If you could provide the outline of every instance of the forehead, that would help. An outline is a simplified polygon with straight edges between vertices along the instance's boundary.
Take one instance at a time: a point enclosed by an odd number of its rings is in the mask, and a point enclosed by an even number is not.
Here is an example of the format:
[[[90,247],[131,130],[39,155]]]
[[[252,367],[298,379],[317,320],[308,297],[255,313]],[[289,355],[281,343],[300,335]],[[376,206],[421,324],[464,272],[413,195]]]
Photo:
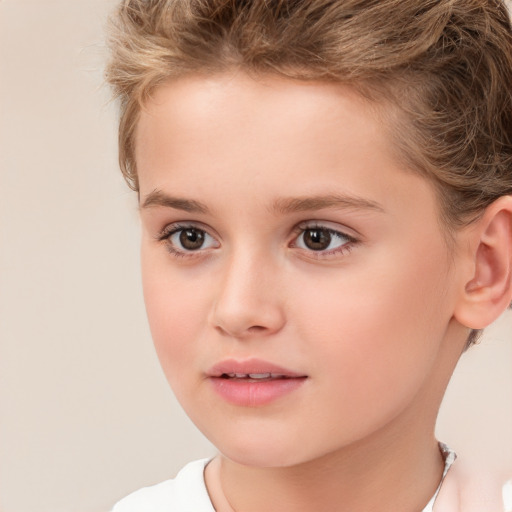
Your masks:
[[[247,172],[257,172],[258,165],[272,160],[284,170],[296,160],[311,160],[310,165],[315,166],[315,160],[322,160],[323,164],[338,167],[344,160],[357,155],[362,164],[370,165],[371,155],[376,152],[390,160],[393,158],[393,150],[382,110],[379,106],[364,99],[351,88],[339,84],[320,82],[307,82],[268,76],[255,78],[239,73],[210,76],[188,76],[173,80],[157,89],[141,113],[135,137],[137,167],[143,181],[146,168],[168,167],[171,162],[180,166],[184,159],[192,160],[211,155],[219,156]]]

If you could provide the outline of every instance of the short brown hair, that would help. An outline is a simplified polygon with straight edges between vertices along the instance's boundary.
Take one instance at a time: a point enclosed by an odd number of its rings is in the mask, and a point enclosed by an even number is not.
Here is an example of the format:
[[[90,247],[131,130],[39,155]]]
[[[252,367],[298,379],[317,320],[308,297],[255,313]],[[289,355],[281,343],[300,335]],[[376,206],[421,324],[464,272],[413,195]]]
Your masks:
[[[130,187],[138,191],[134,138],[139,112],[155,87],[174,77],[192,73],[214,73],[238,67],[249,73],[280,74],[294,79],[332,81],[350,85],[370,99],[385,101],[396,113],[390,130],[400,156],[408,167],[428,177],[436,186],[443,216],[448,227],[460,226],[472,220],[498,197],[512,193],[512,32],[507,8],[501,0],[123,0],[112,19],[110,36],[111,56],[106,75],[121,103],[119,155],[121,169]]]

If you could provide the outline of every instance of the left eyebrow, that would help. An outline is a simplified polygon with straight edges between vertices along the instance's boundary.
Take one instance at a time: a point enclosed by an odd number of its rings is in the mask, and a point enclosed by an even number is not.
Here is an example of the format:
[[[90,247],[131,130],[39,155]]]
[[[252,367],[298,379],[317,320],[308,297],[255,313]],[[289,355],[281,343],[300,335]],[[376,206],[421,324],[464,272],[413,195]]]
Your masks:
[[[319,196],[290,198],[280,198],[275,201],[271,209],[274,213],[282,214],[307,211],[317,210],[329,208],[334,209],[371,210],[383,213],[385,212],[384,208],[378,203],[373,201],[356,196],[344,195],[323,195]]]

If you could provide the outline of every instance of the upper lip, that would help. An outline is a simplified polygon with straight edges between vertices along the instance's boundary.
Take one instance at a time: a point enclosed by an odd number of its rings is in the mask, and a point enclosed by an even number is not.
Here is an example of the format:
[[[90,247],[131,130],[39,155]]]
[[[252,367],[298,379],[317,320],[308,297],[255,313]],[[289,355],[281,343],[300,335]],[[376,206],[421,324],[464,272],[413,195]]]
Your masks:
[[[237,374],[243,374],[247,375],[252,374],[270,374],[273,376],[279,376],[293,378],[305,377],[308,376],[302,373],[296,372],[261,359],[251,358],[252,359],[242,360],[228,359],[220,362],[211,367],[207,372],[208,377],[221,377],[222,375]]]

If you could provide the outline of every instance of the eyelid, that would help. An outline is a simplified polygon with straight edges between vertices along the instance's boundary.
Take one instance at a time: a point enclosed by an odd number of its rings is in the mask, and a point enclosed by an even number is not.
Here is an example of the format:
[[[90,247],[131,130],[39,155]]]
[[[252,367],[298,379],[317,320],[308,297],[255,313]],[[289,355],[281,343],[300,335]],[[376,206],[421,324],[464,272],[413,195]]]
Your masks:
[[[300,223],[295,227],[294,231],[299,233],[306,230],[311,229],[324,229],[332,232],[337,233],[347,238],[352,241],[356,241],[359,240],[359,236],[355,230],[331,221],[325,221],[314,219],[312,220],[304,221]]]
[[[191,258],[203,256],[211,250],[220,247],[219,237],[215,235],[211,234],[211,230],[203,224],[199,222],[189,221],[183,222],[174,222],[167,225],[161,230],[157,234],[155,237],[159,242],[164,243],[167,249],[172,255],[176,257]],[[195,229],[203,232],[217,243],[215,247],[200,248],[196,250],[188,250],[174,246],[169,239],[175,234],[186,229]]]
[[[354,231],[329,221],[323,221],[314,219],[316,220],[304,221],[297,225],[294,230],[295,236],[290,246],[299,250],[308,258],[317,260],[322,259],[333,258],[342,256],[351,251],[360,240],[353,235],[350,234],[346,231]],[[309,229],[322,229],[327,231],[347,240],[347,242],[333,249],[329,249],[316,251],[312,249],[306,249],[296,246],[297,240],[301,234]]]
[[[165,225],[162,229],[158,231],[155,237],[158,240],[162,240],[166,239],[170,235],[176,232],[187,229],[197,229],[206,233],[215,239],[219,238],[217,234],[212,234],[212,229],[200,222],[192,221],[177,221]]]

